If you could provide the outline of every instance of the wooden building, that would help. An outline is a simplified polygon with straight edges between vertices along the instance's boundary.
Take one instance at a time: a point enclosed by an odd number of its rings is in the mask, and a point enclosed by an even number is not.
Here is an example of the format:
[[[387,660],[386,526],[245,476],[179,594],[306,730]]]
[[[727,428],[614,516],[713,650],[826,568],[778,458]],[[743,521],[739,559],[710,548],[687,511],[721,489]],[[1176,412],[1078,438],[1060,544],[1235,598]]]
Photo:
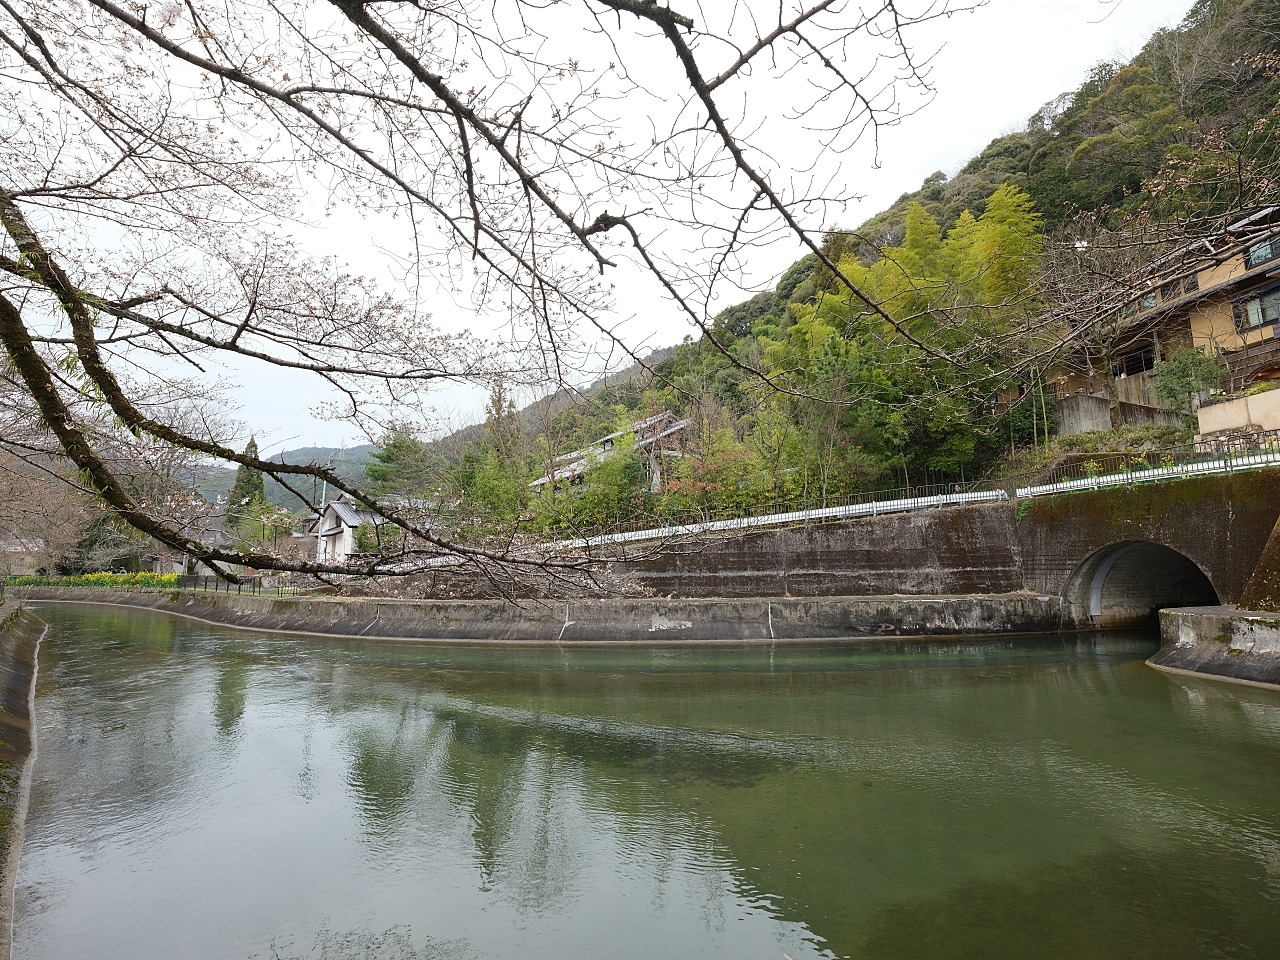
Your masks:
[[[1232,225],[1215,238],[1201,240],[1150,266],[1146,285],[1120,306],[1111,351],[1081,350],[1049,377],[1057,400],[1080,394],[1110,397],[1120,402],[1155,407],[1164,405],[1154,390],[1152,374],[1156,363],[1186,345],[1224,358],[1228,371],[1218,389],[1227,394],[1237,393],[1262,380],[1280,378],[1280,207],[1269,207]]]

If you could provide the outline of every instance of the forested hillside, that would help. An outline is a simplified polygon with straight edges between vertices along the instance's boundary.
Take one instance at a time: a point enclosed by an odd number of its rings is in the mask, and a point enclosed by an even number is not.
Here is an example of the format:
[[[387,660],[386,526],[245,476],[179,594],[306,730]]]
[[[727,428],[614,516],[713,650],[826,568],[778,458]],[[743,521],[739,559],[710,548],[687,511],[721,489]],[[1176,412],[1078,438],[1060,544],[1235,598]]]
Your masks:
[[[947,230],[967,210],[979,215],[996,187],[1007,182],[1026,190],[1043,218],[1045,230],[1054,231],[1081,210],[1137,210],[1152,199],[1144,188],[1169,160],[1185,161],[1218,137],[1249,150],[1250,125],[1276,107],[1276,82],[1265,61],[1279,49],[1280,4],[1272,0],[1200,0],[1178,28],[1158,31],[1130,63],[1102,62],[1089,69],[1085,83],[1049,102],[1027,121],[1026,129],[994,140],[952,178],[936,171],[916,190],[858,227],[859,242],[880,243],[900,240],[908,206],[918,202]]]
[[[379,447],[371,443],[346,448],[309,446],[286,451],[273,455],[272,459],[294,463],[328,463],[338,475],[346,479],[355,480],[363,478],[366,459]],[[236,477],[236,470],[231,468],[219,468],[208,471],[197,488],[202,495],[211,500],[228,496]],[[265,499],[271,504],[296,511],[304,507],[303,502],[271,478],[267,476],[264,480]],[[312,483],[308,479],[305,492],[310,495]]]
[[[522,515],[533,528],[625,520],[644,515],[792,502],[905,484],[973,478],[989,472],[1003,454],[1046,438],[1054,423],[1053,399],[1038,363],[1048,302],[1040,278],[1046,250],[1084,216],[1097,224],[1184,218],[1188,212],[1245,207],[1275,188],[1267,173],[1276,159],[1280,0],[1202,0],[1179,27],[1158,32],[1131,62],[1094,64],[1081,86],[1044,106],[1021,131],[995,140],[951,179],[940,173],[856,229],[830,231],[824,251],[867,298],[859,299],[812,255],[797,261],[771,290],[721,312],[707,337],[685,342],[654,367],[656,378],[632,378],[569,402],[543,403],[519,412],[498,388],[484,424],[461,443],[428,445],[401,431],[389,436],[368,470],[381,493],[422,496],[471,506],[464,514],[507,521]],[[620,441],[619,453],[597,464],[580,487],[534,496],[528,484],[546,471],[551,458],[664,409],[691,420],[679,459],[665,469],[657,492],[647,481],[644,460]]]

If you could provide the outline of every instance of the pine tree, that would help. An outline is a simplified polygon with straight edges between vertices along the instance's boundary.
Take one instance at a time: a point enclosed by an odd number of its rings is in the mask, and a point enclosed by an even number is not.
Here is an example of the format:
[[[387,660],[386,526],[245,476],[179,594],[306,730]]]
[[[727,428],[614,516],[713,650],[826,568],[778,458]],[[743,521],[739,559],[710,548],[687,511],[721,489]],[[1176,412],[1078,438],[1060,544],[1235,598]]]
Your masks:
[[[381,447],[366,460],[364,471],[371,482],[371,492],[379,496],[391,494],[406,496],[424,496],[438,479],[439,467],[438,458],[432,455],[426,444],[406,425],[394,424],[382,440]]]

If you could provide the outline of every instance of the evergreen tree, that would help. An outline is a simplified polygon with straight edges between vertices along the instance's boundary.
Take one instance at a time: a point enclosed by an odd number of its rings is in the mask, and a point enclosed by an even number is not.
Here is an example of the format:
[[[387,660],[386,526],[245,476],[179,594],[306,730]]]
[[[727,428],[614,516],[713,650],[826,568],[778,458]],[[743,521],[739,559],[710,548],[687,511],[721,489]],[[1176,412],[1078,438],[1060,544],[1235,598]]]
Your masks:
[[[1153,376],[1156,392],[1161,398],[1185,413],[1190,413],[1194,398],[1198,393],[1215,387],[1226,373],[1226,363],[1217,355],[1204,353],[1192,347],[1185,347],[1172,352],[1166,361],[1156,361]]]
[[[278,509],[266,498],[264,476],[260,471],[242,464],[237,469],[235,481],[229,496],[228,513],[229,529],[237,534],[239,539],[246,543],[258,543],[271,540],[278,531],[277,526],[281,523]],[[255,438],[251,437],[244,451],[245,456],[256,458],[260,455]]]
[[[237,512],[256,500],[266,501],[263,475],[260,471],[242,464],[237,469],[235,480],[229,496],[229,503],[233,512]],[[251,437],[243,452],[246,457],[258,458],[259,452],[255,437]]]
[[[427,446],[408,426],[394,423],[381,442],[381,447],[366,460],[364,470],[371,482],[371,492],[378,496],[391,494],[409,497],[422,496],[428,492],[439,475],[439,460],[432,455]]]

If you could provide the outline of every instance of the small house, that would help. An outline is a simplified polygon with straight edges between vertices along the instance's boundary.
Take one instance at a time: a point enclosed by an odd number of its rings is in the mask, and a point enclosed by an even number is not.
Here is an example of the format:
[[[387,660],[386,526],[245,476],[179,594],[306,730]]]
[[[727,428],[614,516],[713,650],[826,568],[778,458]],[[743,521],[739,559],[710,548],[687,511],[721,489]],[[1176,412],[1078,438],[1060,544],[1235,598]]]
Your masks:
[[[1114,398],[1122,422],[1162,418],[1156,408],[1165,406],[1155,389],[1154,366],[1173,351],[1185,346],[1222,357],[1227,373],[1218,389],[1227,394],[1239,393],[1263,381],[1280,378],[1280,207],[1268,207],[1227,227],[1217,235],[1194,242],[1152,265],[1123,307],[1117,330],[1124,347],[1109,358],[1110,370],[1091,362],[1082,354],[1066,361],[1051,380],[1061,414],[1066,408],[1098,406],[1092,416],[1099,424],[1081,422],[1082,429],[1106,429],[1108,398]],[[1061,433],[1075,432],[1066,423],[1074,418],[1065,415]]]
[[[307,518],[304,535],[316,542],[317,558],[320,562],[343,562],[351,555],[357,552],[357,530],[363,523],[374,523],[374,514],[345,494],[326,504],[323,514],[323,523],[318,523],[314,514]]]

